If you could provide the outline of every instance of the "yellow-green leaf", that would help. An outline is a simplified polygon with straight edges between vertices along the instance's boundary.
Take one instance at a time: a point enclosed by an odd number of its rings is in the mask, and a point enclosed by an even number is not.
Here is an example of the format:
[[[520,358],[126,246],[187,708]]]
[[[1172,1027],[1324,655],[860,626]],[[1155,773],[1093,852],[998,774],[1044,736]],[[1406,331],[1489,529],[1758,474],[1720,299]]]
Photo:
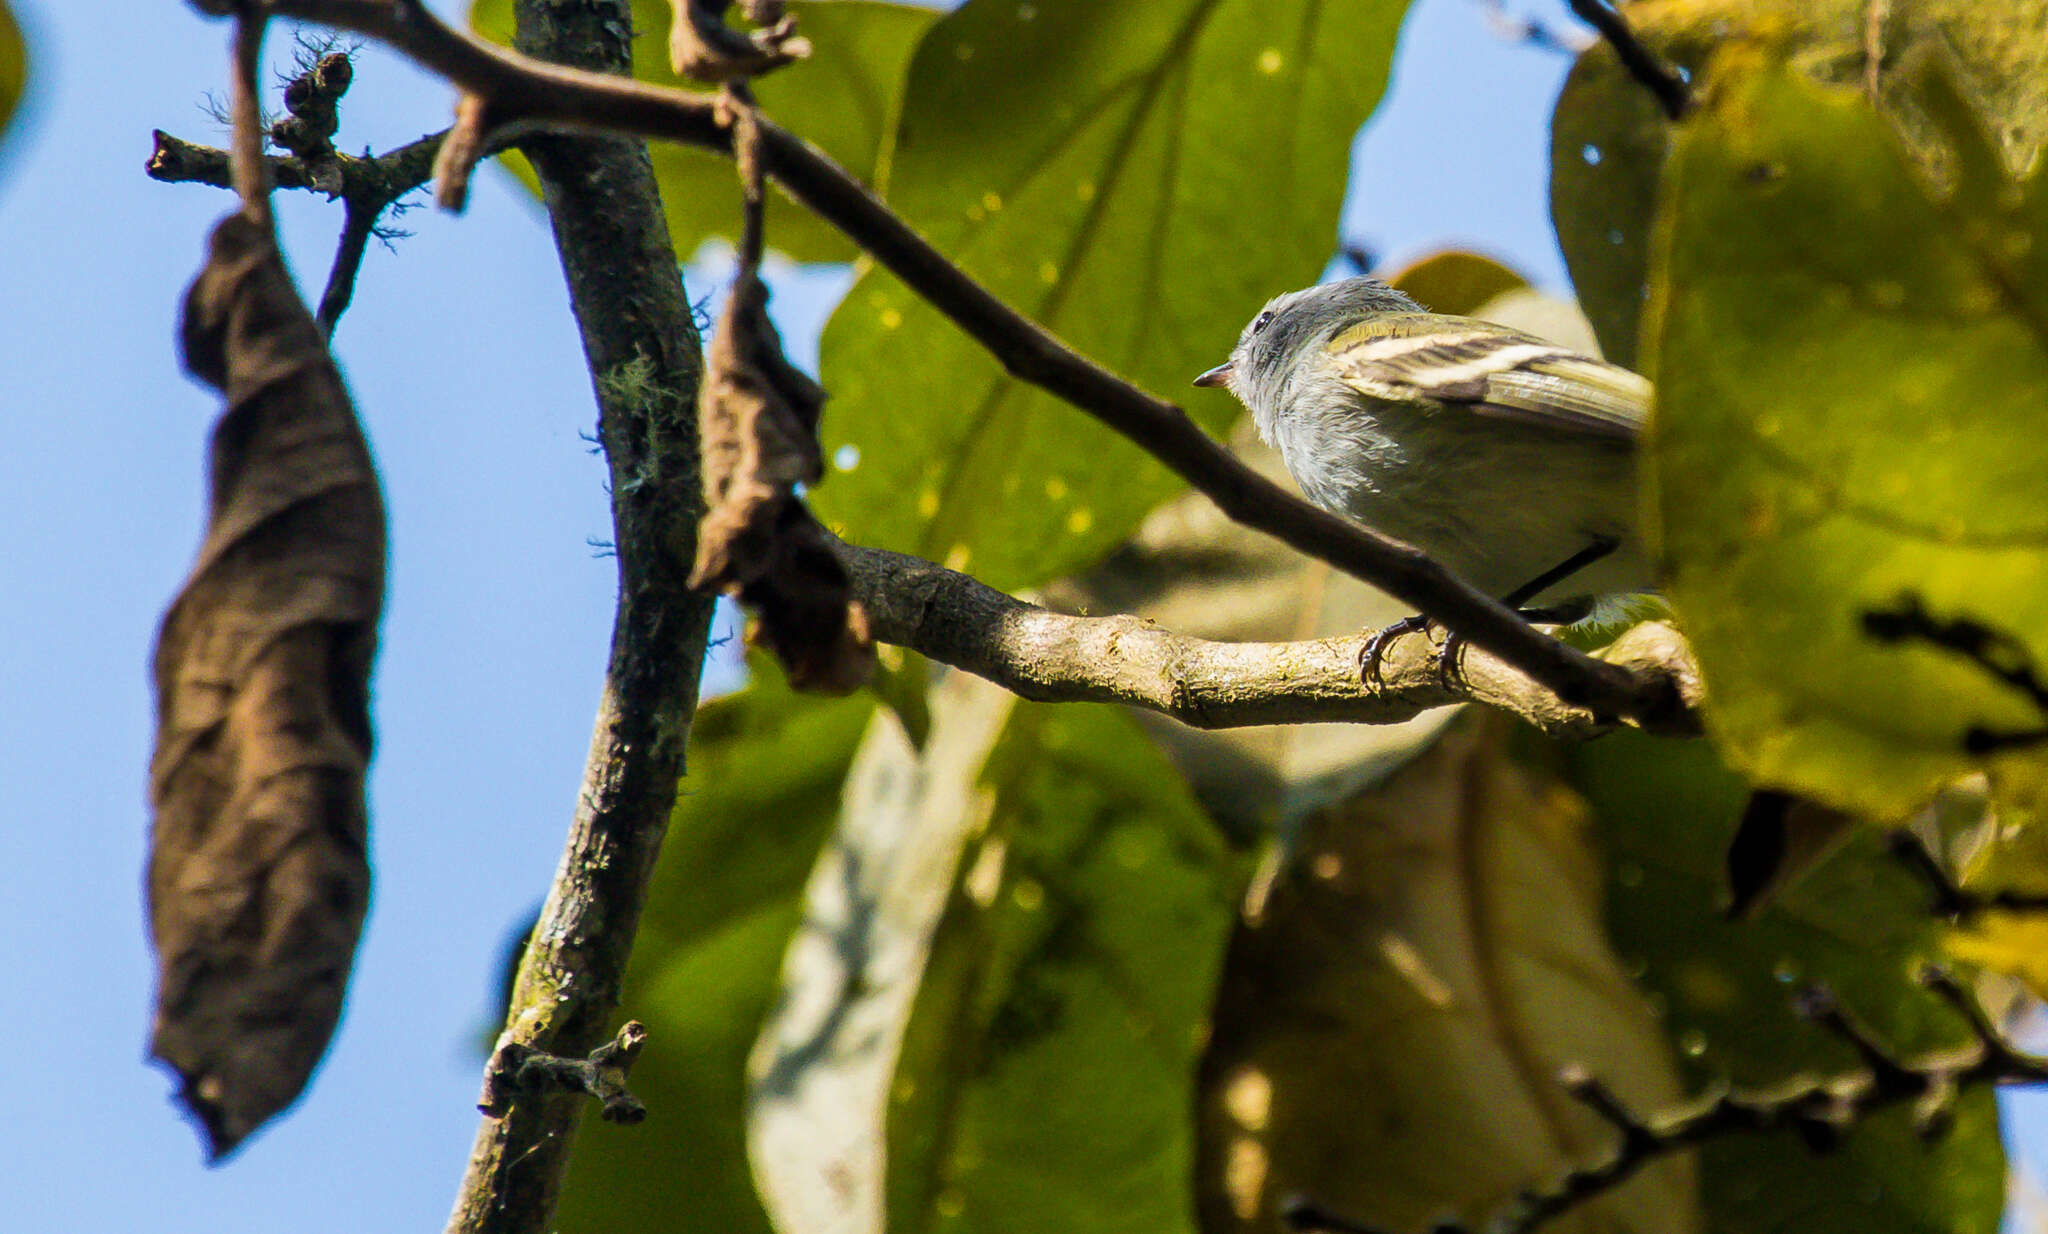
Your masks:
[[[1792,63],[1818,80],[1875,89],[1885,112],[1898,123],[1922,164],[1939,177],[1945,162],[1926,120],[1908,98],[1900,70],[1931,51],[1954,59],[1968,82],[1967,93],[1993,120],[2009,167],[2027,167],[2048,133],[2048,44],[2039,35],[2048,19],[2048,0],[1916,0],[1911,4],[1876,4],[1869,0],[1632,0],[1627,18],[1642,40],[1673,63],[1696,74],[1716,48],[1751,33],[1763,33],[1791,50]],[[1579,298],[1610,360],[1635,365],[1653,219],[1672,126],[1658,106],[1627,73],[1604,41],[1594,43],[1577,61],[1553,111],[1551,204],[1555,227]]]
[[[1157,0],[1141,4],[1065,4],[972,0],[931,29],[914,58],[885,177],[889,203],[994,292],[1094,358],[1219,428],[1240,414],[1228,394],[1188,389],[1192,377],[1225,357],[1242,325],[1269,296],[1315,281],[1334,249],[1351,141],[1381,94],[1405,0]],[[1007,378],[995,360],[885,272],[871,270],[850,292],[823,337],[823,376],[834,397],[824,424],[828,455],[851,443],[859,461],[816,490],[817,509],[851,536],[966,568],[995,585],[1014,589],[1072,572],[1113,545],[1180,483],[1147,455],[1062,402]]]
[[[811,56],[762,77],[754,87],[765,114],[817,146],[860,179],[869,180],[892,117],[899,88],[915,42],[939,15],[927,7],[876,0],[796,0],[788,6],[814,49]],[[671,143],[652,143],[650,148],[677,256],[688,261],[707,239],[736,239],[740,222],[738,183],[730,158]],[[768,246],[799,261],[849,261],[857,250],[834,229],[776,191],[769,196],[764,230]],[[677,77],[669,68],[667,45],[672,13],[667,0],[633,0],[634,70],[637,79],[672,87],[702,90],[701,85]],[[510,46],[512,39],[512,0],[475,0],[469,18],[482,36]],[[502,160],[532,190],[538,184],[528,163],[514,152]]]
[[[1979,193],[1935,194],[1888,124],[1853,90],[1815,86],[1759,48],[1741,46],[1718,59],[1708,104],[1680,133],[1668,166],[1646,334],[1659,397],[1646,468],[1669,594],[1707,679],[1710,733],[1744,775],[1869,817],[1898,818],[1973,764],[1964,751],[1967,731],[2037,729],[2045,718],[1975,664],[1918,642],[1881,643],[1867,630],[1868,617],[1917,601],[1939,620],[1970,618],[2011,634],[2022,654],[2048,663],[2048,368],[2048,292],[2026,251],[2043,243],[2040,180],[1988,194],[2008,209],[1979,208]]]
[[[1378,1230],[1423,1230],[1449,1215],[1478,1230],[1520,1191],[1612,1153],[1612,1128],[1567,1095],[1556,1076],[1567,1063],[1591,1067],[1635,1110],[1667,1109],[1679,1096],[1671,1045],[1602,934],[1600,868],[1587,840],[1585,806],[1552,772],[1511,757],[1512,732],[1499,717],[1473,713],[1451,727],[1433,747],[1378,787],[1310,816],[1279,873],[1255,884],[1231,946],[1199,1082],[1201,1149],[1195,1184],[1205,1234],[1279,1234],[1283,1204],[1300,1195]],[[1691,1163],[1680,1158],[1652,1165],[1627,1185],[1545,1227],[1575,1234],[1681,1234],[1701,1228]]]
[[[1970,857],[1963,880],[1966,890],[1979,894],[2011,892],[2026,896],[2048,895],[2048,826],[2043,826],[2044,785],[2038,775],[2025,783],[2004,775],[1994,784],[1972,780],[1954,787],[1937,800],[1946,813],[1969,818],[1971,809],[1984,811],[1974,833],[1986,839]],[[1966,962],[2015,977],[2038,997],[2048,999],[2048,914],[2036,911],[1994,911],[1967,916],[1950,931],[1945,941],[1951,954]]]
[[[1435,313],[1468,316],[1502,294],[1529,286],[1526,277],[1495,259],[1473,252],[1450,250],[1430,254],[1387,276],[1387,281]]]
[[[904,1039],[889,1117],[891,1231],[1142,1230],[1190,1229],[1187,1193],[1194,1139],[1188,1088],[1246,863],[1222,843],[1181,779],[1127,714],[1101,707],[1021,705],[980,773],[993,812],[963,858]]]
[[[899,1163],[884,1149],[900,1042],[914,1003],[929,978],[929,955],[965,846],[986,817],[979,787],[983,766],[1019,704],[1015,696],[978,678],[954,673],[930,689],[927,732],[915,743],[893,713],[876,715],[847,774],[836,826],[808,880],[802,921],[785,961],[777,1008],[762,1027],[752,1063],[747,1135],[763,1197],[778,1230],[834,1229],[843,1234],[881,1234],[886,1188]]]

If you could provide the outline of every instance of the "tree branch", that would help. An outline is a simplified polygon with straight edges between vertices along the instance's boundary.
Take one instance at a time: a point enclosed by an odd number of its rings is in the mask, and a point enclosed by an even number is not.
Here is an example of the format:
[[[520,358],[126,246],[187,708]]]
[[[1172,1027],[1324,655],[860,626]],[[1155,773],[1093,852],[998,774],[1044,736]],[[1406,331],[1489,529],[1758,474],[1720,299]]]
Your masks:
[[[230,6],[228,11],[236,12],[233,46],[234,84],[231,97],[232,137],[229,155],[230,181],[241,200],[244,213],[267,229],[273,226],[268,171],[263,155],[264,140],[257,73],[268,16],[253,5]]]
[[[366,253],[368,241],[374,234],[381,209],[363,209],[351,202],[345,204],[343,226],[337,242],[337,251],[316,314],[316,320],[330,339],[340,318],[351,302],[361,263]]]
[[[840,230],[995,355],[1012,375],[1061,397],[1143,447],[1233,517],[1389,592],[1573,702],[1603,713],[1653,721],[1675,702],[1655,683],[1639,683],[1624,668],[1596,661],[1535,629],[1413,547],[1316,508],[1256,473],[1201,431],[1180,409],[1110,374],[1004,303],[929,245],[852,176],[803,140],[764,120],[761,125],[763,167],[791,196]],[[491,47],[442,23],[415,0],[266,0],[275,14],[348,29],[383,41],[454,82],[482,105],[492,124],[527,122],[597,129],[667,139],[731,154],[730,135],[716,120],[714,98],[546,65]]]
[[[599,432],[610,470],[620,595],[604,692],[577,810],[554,885],[522,960],[501,1041],[562,1058],[586,1055],[606,1039],[652,871],[678,788],[710,626],[712,598],[686,586],[701,511],[696,409],[700,346],[644,145],[621,139],[540,137],[523,147],[539,173],[599,403]],[[502,1116],[482,1120],[448,1230],[532,1234],[550,1228],[582,1103],[572,1095],[515,1096]],[[588,0],[571,6],[522,0],[516,5],[520,45],[539,55],[578,55],[594,67],[622,69],[629,64],[631,15],[624,0]]]
[[[191,143],[160,130],[153,132],[154,146],[144,171],[150,178],[169,183],[190,182],[225,189],[233,188],[228,151],[219,148]],[[314,189],[311,170],[296,157],[268,156],[266,160],[274,187],[285,189]]]
[[[1932,912],[1953,921],[1963,921],[1994,912],[2037,914],[2048,912],[2048,893],[2020,890],[2016,888],[1982,889],[1964,887],[1953,878],[1920,837],[1908,828],[1892,832],[1888,843],[1892,855],[1926,886],[1930,894]]]
[[[1581,1068],[1569,1068],[1559,1079],[1569,1093],[1617,1128],[1619,1147],[1605,1162],[1574,1168],[1551,1184],[1525,1190],[1483,1225],[1488,1234],[1525,1234],[1623,1184],[1650,1162],[1706,1141],[1731,1135],[1793,1130],[1816,1152],[1833,1147],[1844,1133],[1880,1110],[1911,1103],[1916,1129],[1928,1139],[1947,1131],[1959,1093],[1991,1084],[2048,1082],[2048,1060],[2021,1053],[1996,1030],[1972,996],[1946,971],[1930,966],[1919,973],[1921,982],[1958,1010],[1976,1040],[1968,1045],[1907,1062],[1893,1057],[1823,988],[1809,989],[1799,1002],[1802,1014],[1855,1049],[1864,1066],[1826,1079],[1805,1078],[1769,1092],[1719,1092],[1684,1110],[1645,1120],[1628,1111],[1606,1086]],[[1340,1234],[1383,1234],[1377,1228],[1333,1212],[1307,1199],[1295,1199],[1281,1215],[1292,1229]],[[1451,1222],[1433,1227],[1433,1234],[1476,1234],[1476,1228]]]
[[[429,180],[446,133],[444,129],[376,156],[358,157],[336,151],[267,156],[264,161],[276,187],[320,192],[344,204],[344,224],[316,318],[330,336],[351,301],[362,259],[384,213]],[[157,129],[153,135],[153,150],[144,170],[152,179],[167,183],[199,183],[222,188],[231,187],[227,151],[188,142]],[[511,147],[524,134],[522,129],[507,129],[495,134],[482,150],[485,157]]]
[[[1642,43],[1623,15],[1606,0],[1568,0],[1569,7],[1582,20],[1593,26],[1610,45],[1629,75],[1652,94],[1671,120],[1683,120],[1691,105],[1690,89],[1685,79]]]
[[[272,155],[265,159],[277,188],[318,190],[333,198],[359,198],[392,202],[428,182],[445,129],[370,158],[334,152],[335,177],[322,177],[310,161],[295,155]],[[153,150],[144,171],[152,178],[167,183],[193,182],[228,188],[226,151],[186,141],[156,129]],[[501,151],[514,143],[517,135],[508,135],[491,152]]]
[[[500,1045],[489,1063],[479,1109],[494,1118],[504,1118],[519,1095],[532,1096],[555,1092],[578,1092],[599,1100],[604,1120],[629,1125],[643,1122],[647,1109],[626,1087],[627,1076],[649,1034],[639,1021],[628,1021],[612,1040],[596,1048],[586,1058],[564,1058],[539,1051],[514,1040]]]
[[[1153,710],[1197,728],[1330,721],[1392,725],[1439,706],[1472,701],[1507,710],[1554,737],[1587,737],[1612,727],[1611,719],[1565,702],[1487,652],[1464,657],[1462,671],[1446,684],[1422,640],[1403,640],[1383,663],[1384,688],[1367,688],[1355,667],[1363,637],[1280,644],[1235,644],[1180,637],[1133,617],[1074,619],[1029,604],[918,558],[834,542],[834,550],[854,577],[856,598],[879,621],[875,636],[978,675],[1038,701],[1111,701]],[[1608,662],[1629,666],[1681,703],[1640,720],[1656,732],[1697,733],[1698,678],[1688,652],[1675,634],[1660,626],[1615,649]],[[358,178],[399,196],[426,182],[442,133],[370,160],[346,160],[340,172],[346,182]],[[150,173],[158,179],[225,183],[226,152],[184,143],[159,131]],[[297,158],[273,158],[276,181],[286,187],[313,188],[309,172]]]
[[[345,200],[344,226],[316,320],[330,340],[337,321],[351,299],[359,267],[380,214],[392,204],[398,194],[382,195],[364,185],[359,175],[352,195],[332,139],[339,126],[339,104],[353,80],[353,65],[347,54],[333,52],[316,57],[302,56],[301,71],[284,86],[283,95],[288,114],[264,131],[268,143],[290,151],[292,179]],[[158,179],[170,171],[213,171],[205,149],[180,142],[176,160],[165,144],[171,140],[159,130],[147,172]],[[258,163],[276,176],[278,160],[259,156]]]
[[[284,187],[319,191],[344,203],[344,222],[316,319],[330,338],[351,300],[368,241],[378,234],[379,219],[430,177],[448,131],[422,138],[377,157],[355,157],[341,153],[332,141],[339,124],[339,104],[353,80],[353,66],[347,54],[335,52],[309,59],[283,90],[288,115],[265,132],[270,144],[289,151],[288,156],[267,156],[264,160],[274,183]],[[229,188],[228,152],[189,143],[157,130],[146,174],[165,182],[195,181]],[[474,155],[485,158],[509,146],[520,131],[506,128]]]
[[[1431,709],[1470,700],[1509,711],[1551,736],[1589,738],[1612,724],[1587,708],[1572,707],[1488,653],[1471,650],[1456,673],[1443,673],[1428,639],[1414,638],[1397,641],[1382,661],[1383,684],[1364,684],[1357,666],[1366,635],[1277,643],[1218,642],[1176,634],[1136,616],[1073,617],[1027,603],[962,574],[912,556],[831,541],[852,582],[852,597],[865,608],[873,636],[991,681],[1031,700],[1112,702],[1151,710],[1197,728],[1219,729],[1255,725],[1317,722],[1400,723]],[[1672,628],[1655,623],[1636,627],[1608,654],[1691,704],[1700,698],[1701,686],[1688,649]],[[1685,709],[1670,713],[1668,733],[1697,733],[1696,714]]]

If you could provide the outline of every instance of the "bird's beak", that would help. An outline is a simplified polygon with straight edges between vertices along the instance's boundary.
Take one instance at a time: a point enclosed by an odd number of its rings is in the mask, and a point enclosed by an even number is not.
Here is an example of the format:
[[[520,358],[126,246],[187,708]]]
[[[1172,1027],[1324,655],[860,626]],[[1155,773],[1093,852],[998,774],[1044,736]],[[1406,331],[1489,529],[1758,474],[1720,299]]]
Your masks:
[[[1227,387],[1234,370],[1233,362],[1226,360],[1225,362],[1204,372],[1195,378],[1192,384],[1198,387]]]

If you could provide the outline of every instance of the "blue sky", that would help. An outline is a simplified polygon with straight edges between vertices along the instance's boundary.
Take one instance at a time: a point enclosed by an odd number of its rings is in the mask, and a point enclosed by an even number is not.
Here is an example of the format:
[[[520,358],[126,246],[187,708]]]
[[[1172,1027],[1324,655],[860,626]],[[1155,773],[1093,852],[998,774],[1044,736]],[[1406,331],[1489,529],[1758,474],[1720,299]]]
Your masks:
[[[381,462],[393,522],[390,602],[377,681],[379,748],[371,782],[377,888],[345,1023],[307,1098],[219,1171],[203,1167],[197,1138],[169,1104],[170,1079],[143,1061],[152,973],[140,897],[151,706],[144,673],[158,613],[189,565],[201,524],[203,446],[216,400],[180,374],[172,344],[175,307],[227,194],[143,177],[152,128],[218,141],[201,96],[223,83],[225,29],[168,0],[119,7],[12,0],[30,41],[32,94],[0,153],[0,233],[8,237],[0,337],[9,415],[0,464],[0,767],[9,816],[0,828],[0,936],[15,967],[0,985],[0,1018],[12,1031],[0,1070],[17,1108],[0,1126],[0,1208],[20,1230],[253,1232],[439,1228],[476,1126],[477,1046],[507,933],[543,896],[575,795],[604,661],[612,603],[613,565],[591,547],[609,534],[602,466],[583,438],[595,414],[558,268],[538,208],[504,176],[484,174],[462,218],[417,209],[396,255],[373,248],[335,345]],[[1547,118],[1566,60],[1499,40],[1477,0],[1421,0],[1405,34],[1392,98],[1357,147],[1347,232],[1395,259],[1453,243],[1500,254],[1553,289],[1566,282],[1546,217]],[[384,148],[443,126],[452,102],[447,88],[370,49],[343,108],[343,143]],[[339,219],[337,209],[302,195],[281,200],[282,223],[301,284],[317,297]],[[776,307],[798,357],[808,356],[844,272],[782,270]],[[1509,5],[1568,27],[1558,0]],[[690,267],[684,277],[696,297],[713,290],[716,268]]]

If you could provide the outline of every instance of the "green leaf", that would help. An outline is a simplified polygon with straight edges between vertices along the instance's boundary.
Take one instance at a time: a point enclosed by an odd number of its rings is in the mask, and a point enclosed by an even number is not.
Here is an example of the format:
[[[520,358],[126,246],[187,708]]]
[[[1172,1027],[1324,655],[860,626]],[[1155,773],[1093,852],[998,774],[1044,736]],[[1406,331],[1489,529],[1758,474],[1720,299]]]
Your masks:
[[[1885,1043],[1908,1056],[1961,1043],[1969,1037],[1956,1014],[1909,978],[1923,960],[1940,960],[1944,929],[1927,911],[1927,892],[1892,858],[1871,829],[1860,829],[1840,851],[1783,891],[1753,922],[1722,921],[1723,857],[1749,789],[1717,758],[1710,744],[1619,732],[1571,750],[1579,782],[1591,803],[1610,883],[1607,921],[1616,948],[1659,1001],[1661,1017],[1696,1089],[1724,1081],[1747,1087],[1770,1086],[1798,1073],[1838,1074],[1858,1065],[1847,1046],[1795,1015],[1792,1001],[1805,983],[1823,982]],[[1790,1133],[1720,1137],[1701,1148],[1701,1185],[1713,1234],[1867,1234],[1871,1231],[1986,1234],[1998,1228],[2005,1174],[1993,1094],[1981,1088],[1961,1101],[1952,1132],[1930,1145],[1912,1131],[1910,1110],[1897,1109],[1855,1127],[1833,1154],[1814,1156]]]
[[[1405,0],[1155,0],[1142,4],[1062,4],[972,0],[931,29],[915,54],[885,178],[889,204],[995,293],[1083,352],[1149,389],[1186,401],[1200,423],[1217,429],[1241,411],[1225,393],[1190,391],[1192,377],[1225,357],[1241,327],[1269,296],[1315,281],[1334,249],[1349,146],[1381,94]],[[834,398],[826,417],[827,453],[852,443],[860,459],[816,490],[817,509],[853,538],[939,559],[1010,590],[1070,573],[1128,535],[1142,514],[1181,486],[1162,466],[1076,409],[1010,379],[984,351],[885,272],[872,270],[857,283],[825,330],[822,368]]]
[[[4,131],[25,91],[28,65],[25,46],[21,30],[4,0],[0,0],[0,131]]]
[[[631,1086],[650,1108],[644,1124],[628,1128],[585,1118],[564,1190],[558,1224],[565,1231],[669,1229],[687,1211],[692,1226],[727,1234],[766,1233],[770,1227],[755,1193],[745,1146],[746,1058],[774,1001],[784,952],[800,919],[800,893],[837,814],[840,788],[858,740],[875,708],[867,695],[827,701],[792,695],[771,666],[756,662],[749,690],[705,705],[694,722],[688,772],[670,824],[624,988],[624,1013],[649,1025],[650,1042],[631,1075]]]
[[[889,1123],[890,1230],[1172,1231],[1189,1229],[1193,1131],[1188,1090],[1244,868],[1194,803],[1185,783],[1128,716],[1108,707],[1020,705],[980,774],[993,814],[966,853],[933,945],[896,1069]]]
[[[1628,20],[1644,43],[1697,77],[1715,48],[1756,32],[1792,48],[1798,69],[1820,81],[1863,86],[1872,79],[1866,41],[1875,33],[1879,58],[1874,77],[1884,110],[1899,126],[1918,159],[1938,179],[1944,174],[1944,157],[1925,117],[1907,98],[1900,67],[1932,52],[1954,60],[1968,81],[1967,94],[1994,122],[2008,166],[2029,167],[2048,135],[2048,50],[2038,34],[2048,17],[2048,0],[1917,0],[1911,5],[1877,7],[1868,0],[1803,0],[1797,5],[1741,0],[1663,0],[1633,5]],[[1632,367],[1636,362],[1652,230],[1671,126],[1650,95],[1625,72],[1606,43],[1598,41],[1576,62],[1554,109],[1551,150],[1553,222],[1578,295],[1608,358]]]
[[[2010,892],[2032,896],[2048,895],[2048,826],[2043,826],[2044,785],[2038,777],[2018,784],[2003,776],[1997,784],[1966,780],[1937,797],[1938,814],[1950,820],[1948,831],[1960,831],[1966,842],[1952,846],[1971,854],[1964,866],[1963,886],[1975,894]],[[1964,917],[1945,938],[1948,951],[1962,961],[2015,977],[2038,998],[2048,998],[2048,913],[2019,911],[1991,911]]]
[[[1232,943],[1198,1090],[1203,1152],[1195,1175],[1205,1234],[1275,1233],[1282,1204],[1300,1195],[1375,1229],[1422,1230],[1450,1215],[1479,1230],[1520,1190],[1612,1154],[1612,1128],[1567,1095],[1556,1076],[1567,1063],[1591,1066],[1633,1109],[1661,1109],[1679,1096],[1671,1046],[1602,935],[1600,869],[1587,840],[1585,807],[1551,770],[1511,758],[1512,732],[1500,716],[1472,712],[1383,784],[1309,817],[1277,875],[1258,881]],[[1548,1228],[1579,1233],[1685,1234],[1699,1225],[1690,1163],[1671,1159]]]
[[[786,960],[777,1010],[763,1027],[754,1055],[748,1135],[764,1199],[778,1230],[836,1229],[845,1234],[879,1233],[883,1226],[886,1120],[898,1046],[922,982],[932,938],[955,878],[963,847],[986,818],[980,770],[1010,720],[1016,697],[977,678],[954,673],[930,688],[925,731],[915,742],[893,710],[871,724],[847,776],[838,825],[806,887],[803,921]]]
[[[1627,74],[1604,42],[1589,49],[1575,64],[1554,108],[1551,135],[1551,213],[1579,304],[1592,324],[1606,358],[1627,367],[1635,367],[1649,240],[1659,178],[1668,142],[1665,116],[1653,98]]]
[[[912,49],[939,14],[926,7],[875,0],[795,0],[788,6],[814,48],[812,56],[762,77],[753,87],[765,114],[814,144],[858,178],[870,181]],[[731,159],[674,143],[651,143],[650,149],[677,256],[687,262],[710,238],[736,239],[740,225],[739,186]],[[843,236],[777,191],[769,195],[765,224],[767,244],[799,262],[851,261],[857,250]],[[668,0],[633,0],[635,78],[684,89],[703,89],[669,70],[667,46],[672,13]],[[470,13],[471,26],[482,36],[509,46],[512,40],[512,0],[475,0]],[[524,159],[511,152],[502,159],[530,190],[539,191],[536,177]]]
[[[1449,250],[1432,253],[1387,276],[1387,281],[1433,312],[1468,317],[1500,295],[1530,286],[1525,276],[1489,256],[1468,251]]]
[[[849,1231],[1185,1229],[1191,1132],[1187,1082],[1244,865],[1195,805],[1185,783],[1128,717],[1111,708],[1027,705],[988,683],[956,674],[933,690],[929,739],[914,749],[891,717],[874,724],[849,775],[839,828],[811,880],[803,925],[786,964],[783,995],[757,1049],[750,1135],[763,1191],[779,1228]]]
[[[2042,182],[1937,198],[1887,124],[1853,91],[1816,86],[1747,45],[1718,59],[1708,106],[1686,125],[1671,154],[1646,334],[1659,396],[1646,473],[1669,595],[1710,689],[1709,733],[1748,778],[1879,819],[1901,817],[1974,763],[1963,751],[1967,729],[2037,729],[2044,717],[1974,664],[1919,642],[1882,643],[1866,631],[1866,617],[1917,598],[1938,619],[1971,618],[2013,635],[2020,654],[2048,663],[2048,441],[2039,426],[2048,395],[2048,281],[2029,252],[2045,246]]]

